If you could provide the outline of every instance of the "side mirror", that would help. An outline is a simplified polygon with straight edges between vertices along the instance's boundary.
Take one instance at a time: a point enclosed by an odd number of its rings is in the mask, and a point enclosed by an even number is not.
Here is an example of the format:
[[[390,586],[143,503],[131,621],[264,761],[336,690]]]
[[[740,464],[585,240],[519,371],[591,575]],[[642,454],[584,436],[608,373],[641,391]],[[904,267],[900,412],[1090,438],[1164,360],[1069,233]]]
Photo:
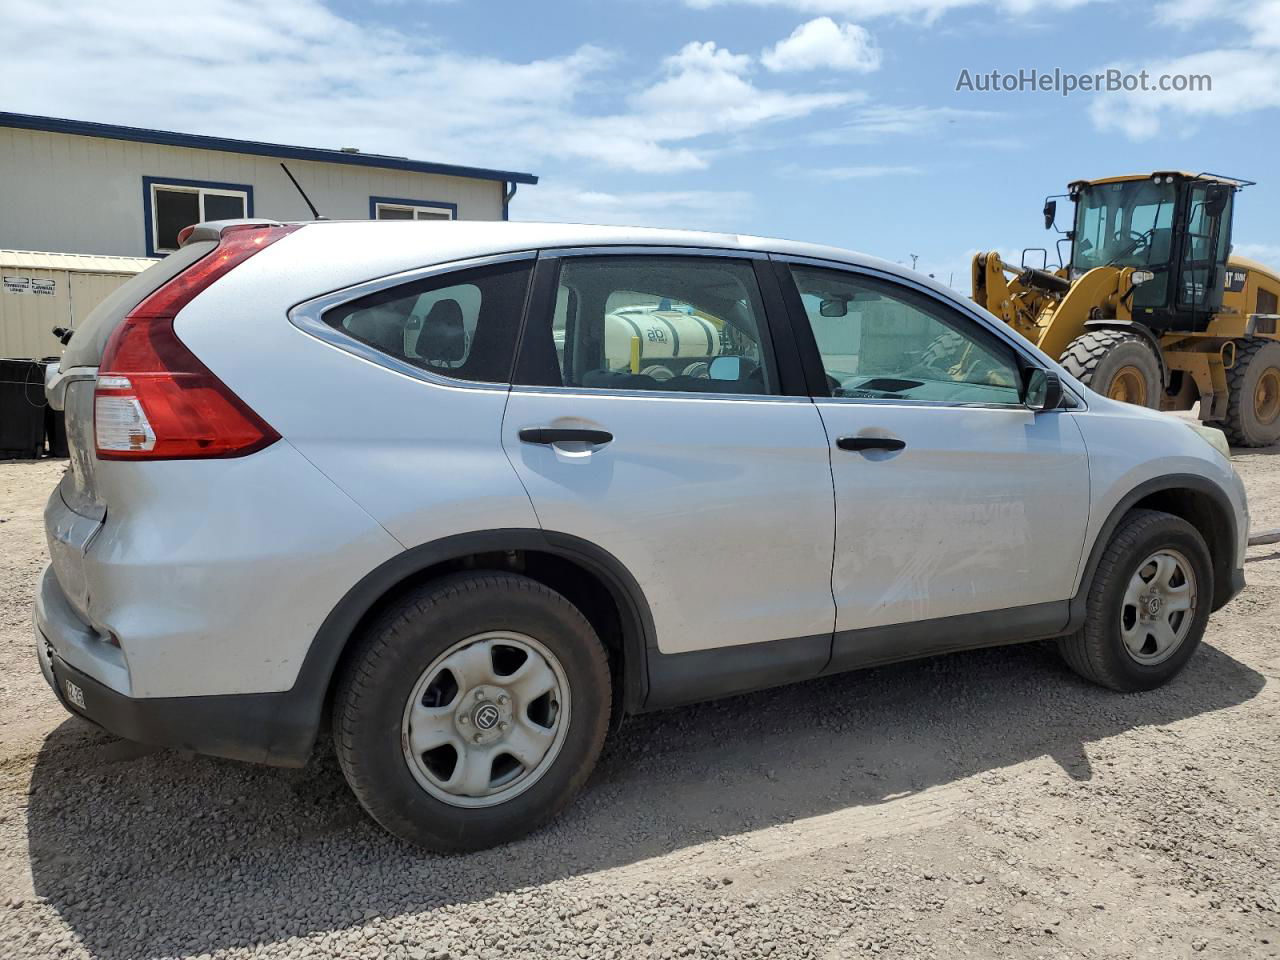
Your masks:
[[[827,299],[820,302],[820,315],[824,317],[845,317],[848,313],[848,301],[843,299]]]
[[[1215,184],[1207,189],[1205,205],[1205,211],[1207,216],[1215,218],[1220,217],[1224,211],[1231,193],[1231,188],[1219,184]]]
[[[1056,209],[1057,207],[1056,200],[1046,200],[1043,210],[1044,220],[1046,230],[1053,228],[1056,220]]]
[[[1024,405],[1035,413],[1058,408],[1063,396],[1062,384],[1059,375],[1055,372],[1037,368],[1030,373],[1024,393]]]
[[[708,368],[708,379],[713,381],[730,382],[737,382],[741,377],[741,357],[722,355],[712,359]]]

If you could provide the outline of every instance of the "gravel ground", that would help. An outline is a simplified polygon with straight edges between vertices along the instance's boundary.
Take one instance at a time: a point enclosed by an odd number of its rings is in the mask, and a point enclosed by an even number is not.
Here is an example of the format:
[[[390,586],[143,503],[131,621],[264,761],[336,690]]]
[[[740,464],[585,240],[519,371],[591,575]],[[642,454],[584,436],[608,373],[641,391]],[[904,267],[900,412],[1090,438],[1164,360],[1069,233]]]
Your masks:
[[[262,768],[122,743],[64,714],[40,678],[28,634],[31,587],[45,555],[40,508],[63,466],[46,463],[0,463],[0,957],[371,957],[386,958],[591,957],[1051,958],[1064,957],[1280,957],[1280,757],[1278,712],[1280,547],[1250,550],[1247,592],[1212,618],[1205,643],[1181,678],[1160,691],[1124,697],[1094,688],[1068,674],[1049,645],[1033,644],[899,665],[637,719],[612,738],[599,768],[580,801],[548,829],[506,848],[456,858],[424,855],[388,837],[363,817],[325,749],[305,771]],[[1280,448],[1235,457],[1251,493],[1255,527],[1280,527]]]

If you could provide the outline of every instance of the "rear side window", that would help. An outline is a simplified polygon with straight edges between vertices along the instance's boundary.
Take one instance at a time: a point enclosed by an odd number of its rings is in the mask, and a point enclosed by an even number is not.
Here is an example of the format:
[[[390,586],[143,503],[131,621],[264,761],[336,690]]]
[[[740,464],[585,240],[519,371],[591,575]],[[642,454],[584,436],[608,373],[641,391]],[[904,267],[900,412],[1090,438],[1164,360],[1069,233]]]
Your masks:
[[[764,308],[750,262],[704,256],[612,255],[600,257],[570,257],[563,260],[550,328],[531,319],[527,353],[516,376],[520,384],[614,390],[636,390],[767,395],[779,393],[764,325]]]
[[[508,383],[531,271],[530,262],[524,261],[444,274],[396,286],[331,309],[323,316],[326,323],[367,345],[398,360],[443,376],[481,382]]]

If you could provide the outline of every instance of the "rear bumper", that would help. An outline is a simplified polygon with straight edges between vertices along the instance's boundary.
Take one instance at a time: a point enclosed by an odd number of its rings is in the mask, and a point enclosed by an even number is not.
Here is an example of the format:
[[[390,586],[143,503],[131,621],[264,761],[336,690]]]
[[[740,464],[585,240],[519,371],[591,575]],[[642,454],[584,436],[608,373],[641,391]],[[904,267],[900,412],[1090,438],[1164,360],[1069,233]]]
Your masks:
[[[90,644],[100,645],[107,660],[116,648],[100,640],[85,641],[85,625],[77,621],[67,605],[58,603],[58,583],[47,570],[41,581],[34,612],[34,636],[41,672],[60,701],[67,710],[125,739],[233,759],[284,766],[302,766],[310,756],[318,725],[319,708],[315,696],[296,691],[276,693],[143,698],[130,697],[66,661],[60,651],[66,651],[80,663],[96,651],[83,649]]]

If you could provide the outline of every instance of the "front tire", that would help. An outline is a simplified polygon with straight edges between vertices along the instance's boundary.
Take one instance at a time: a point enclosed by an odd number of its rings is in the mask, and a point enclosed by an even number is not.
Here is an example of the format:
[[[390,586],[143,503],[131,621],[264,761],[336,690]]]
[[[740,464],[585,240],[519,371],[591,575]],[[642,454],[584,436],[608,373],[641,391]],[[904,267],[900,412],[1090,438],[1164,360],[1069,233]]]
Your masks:
[[[378,823],[400,838],[432,850],[454,852],[482,849],[523,836],[558,814],[584,784],[600,755],[610,715],[611,689],[606,653],[590,624],[564,597],[530,578],[497,572],[452,575],[413,591],[390,607],[371,625],[343,671],[335,695],[333,721],[335,747],[342,770],[361,805]]]
[[[1077,633],[1059,640],[1059,650],[1071,669],[1097,684],[1122,692],[1149,690],[1164,684],[1181,671],[1199,644],[1208,621],[1213,593],[1213,574],[1210,554],[1199,532],[1183,519],[1166,513],[1139,509],[1125,515],[1104,551],[1088,593],[1085,623]]]
[[[1109,329],[1101,329],[1079,336],[1069,344],[1060,361],[1066,370],[1091,389],[1111,399],[1153,409],[1159,409],[1162,387],[1159,360],[1148,342],[1141,335]]]

